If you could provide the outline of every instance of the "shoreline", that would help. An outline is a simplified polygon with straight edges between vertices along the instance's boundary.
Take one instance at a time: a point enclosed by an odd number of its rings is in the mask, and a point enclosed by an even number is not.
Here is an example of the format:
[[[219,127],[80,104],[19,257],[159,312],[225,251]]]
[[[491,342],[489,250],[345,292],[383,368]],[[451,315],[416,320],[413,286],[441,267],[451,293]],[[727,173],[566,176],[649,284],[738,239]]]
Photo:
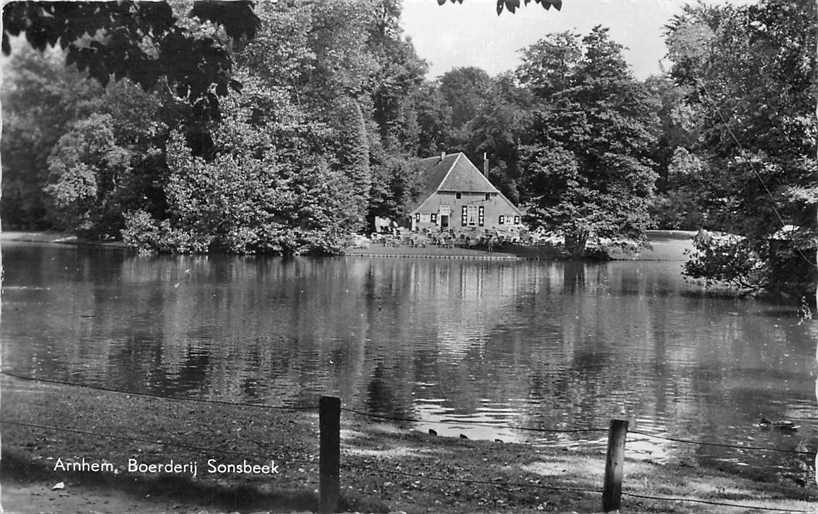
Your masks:
[[[69,245],[85,247],[104,248],[126,250],[130,249],[125,244],[120,241],[94,241],[82,239],[74,235],[60,232],[42,231],[0,231],[0,242],[32,243],[49,244]]]
[[[549,246],[533,247],[515,247],[499,249],[495,251],[468,248],[414,247],[404,246],[396,247],[374,246],[363,248],[346,248],[340,257],[401,258],[474,260],[510,262],[525,260],[569,261],[580,262],[641,261],[686,261],[685,251],[692,249],[691,240],[695,232],[657,230],[648,232],[650,245],[634,256],[614,249],[611,260],[604,260],[588,258],[580,259],[566,258],[557,248]],[[66,233],[42,231],[1,231],[0,242],[71,245],[82,247],[113,249],[128,251],[131,249],[120,241],[88,241]]]
[[[185,512],[288,511],[313,511],[317,508],[318,452],[317,416],[311,412],[293,412],[267,408],[164,399],[78,387],[25,381],[2,375],[5,420],[23,420],[30,424],[67,428],[115,436],[108,438],[4,424],[3,429],[3,486],[11,485],[16,503],[3,502],[7,510],[41,501],[54,507],[82,496],[96,501],[108,494],[139,505],[138,511],[159,512],[163,509]],[[360,512],[517,512],[568,511],[591,512],[599,510],[605,457],[604,436],[575,440],[570,445],[549,446],[429,436],[422,424],[404,428],[369,421],[351,414],[342,414],[341,509]],[[818,499],[818,490],[813,481],[804,487],[772,480],[763,474],[705,468],[686,456],[661,464],[633,449],[626,457],[623,491],[637,495],[685,498],[782,509],[804,509]],[[122,469],[129,457],[148,463],[204,461],[209,457],[227,461],[258,460],[262,455],[280,459],[282,474],[274,476],[223,474],[217,476],[143,475],[122,470],[115,474],[53,471],[56,458],[110,462]],[[650,500],[623,495],[623,507],[629,512],[703,512],[703,504]],[[117,512],[116,503],[110,507],[96,505],[97,512]],[[65,490],[50,491],[51,485],[63,481]]]

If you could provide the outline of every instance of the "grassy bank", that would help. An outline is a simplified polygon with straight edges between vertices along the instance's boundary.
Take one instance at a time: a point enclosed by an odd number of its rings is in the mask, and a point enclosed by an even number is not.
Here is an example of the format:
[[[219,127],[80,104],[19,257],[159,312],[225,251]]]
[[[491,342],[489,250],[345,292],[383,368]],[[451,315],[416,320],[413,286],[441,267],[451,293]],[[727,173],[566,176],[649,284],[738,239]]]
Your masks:
[[[391,257],[430,258],[455,258],[486,260],[517,260],[519,256],[512,252],[496,251],[490,252],[485,250],[457,247],[453,248],[437,247],[384,246],[374,245],[367,248],[350,248],[343,253],[348,256]]]
[[[562,259],[566,257],[559,249],[552,246],[539,246],[531,247],[515,246],[502,248],[492,251],[481,249],[456,247],[450,248],[429,246],[423,247],[373,245],[366,248],[348,248],[343,254],[350,256],[427,258],[444,258],[505,261],[523,259],[547,260]],[[681,231],[649,231],[650,245],[635,255],[614,249],[610,255],[616,260],[663,261],[686,261],[685,251],[691,248],[690,240],[694,233]],[[57,232],[14,231],[0,233],[0,241],[48,244],[62,244],[121,249],[127,248],[121,241],[112,241],[104,242],[84,240],[70,234]]]
[[[366,248],[350,248],[345,251],[345,255],[354,256],[381,257],[432,258],[472,259],[477,260],[516,260],[520,259],[543,260],[567,259],[566,255],[558,248],[551,246],[513,246],[503,247],[490,252],[486,250],[468,248],[420,247],[400,246],[394,247],[378,245],[374,245]],[[636,253],[631,253],[616,249],[610,250],[610,257],[614,260],[659,261],[683,261],[687,259],[685,252],[693,248],[690,238],[678,237],[666,237],[662,235],[652,235],[649,239],[649,245]]]
[[[61,244],[123,249],[128,248],[120,241],[95,241],[83,239],[69,233],[42,231],[2,231],[0,234],[0,242],[15,242],[55,244]]]
[[[69,502],[64,495],[94,486],[128,495],[128,501],[142,501],[147,512],[161,502],[181,513],[207,507],[209,512],[314,510],[317,504],[317,417],[313,411],[294,412],[256,407],[171,400],[24,381],[2,376],[2,419],[39,426],[3,425],[3,483],[50,485],[63,480],[66,490],[51,492],[57,502]],[[604,434],[593,434],[593,440],[537,449],[528,445],[430,436],[422,432],[376,424],[345,411],[342,416],[342,492],[344,509],[366,512],[515,512],[568,511],[591,512],[599,510],[604,459]],[[811,484],[807,489],[751,476],[742,477],[699,467],[693,460],[659,464],[635,452],[625,463],[625,491],[640,495],[682,497],[788,509],[810,509],[806,501],[818,500],[818,491]],[[712,512],[712,505],[624,497],[627,512]],[[206,461],[262,463],[272,458],[279,464],[279,475],[206,474]],[[194,479],[188,473],[156,474],[127,471],[128,458],[144,464],[198,461],[200,474]],[[85,457],[86,462],[112,463],[116,472],[82,472],[55,470],[57,460],[79,462]],[[99,507],[98,512],[117,512],[116,508]],[[16,494],[16,501],[25,501],[24,495]]]

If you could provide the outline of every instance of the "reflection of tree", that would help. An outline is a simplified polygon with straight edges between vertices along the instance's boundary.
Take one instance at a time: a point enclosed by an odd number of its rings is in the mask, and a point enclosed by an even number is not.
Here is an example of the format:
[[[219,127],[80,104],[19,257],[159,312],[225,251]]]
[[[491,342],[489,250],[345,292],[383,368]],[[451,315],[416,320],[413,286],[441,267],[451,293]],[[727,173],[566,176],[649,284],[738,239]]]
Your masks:
[[[323,392],[342,395],[345,405],[400,417],[417,417],[433,411],[483,417],[507,417],[509,424],[524,426],[604,425],[610,417],[628,415],[659,430],[732,441],[760,436],[753,426],[762,410],[771,417],[796,416],[812,403],[811,365],[816,337],[791,318],[759,315],[751,303],[679,296],[665,281],[678,274],[678,265],[642,263],[577,264],[524,262],[512,265],[448,260],[258,258],[199,257],[125,258],[118,254],[30,247],[26,250],[3,251],[9,285],[47,285],[50,290],[4,290],[2,336],[4,364],[12,370],[154,392],[313,405]]]
[[[584,290],[586,281],[585,272],[585,264],[581,262],[566,262],[563,266],[563,292],[566,294],[575,294]]]
[[[398,396],[396,391],[392,389],[392,382],[388,377],[389,373],[381,364],[377,364],[373,371],[367,389],[367,399],[366,403],[370,412],[404,418],[408,416],[407,409],[407,398]]]

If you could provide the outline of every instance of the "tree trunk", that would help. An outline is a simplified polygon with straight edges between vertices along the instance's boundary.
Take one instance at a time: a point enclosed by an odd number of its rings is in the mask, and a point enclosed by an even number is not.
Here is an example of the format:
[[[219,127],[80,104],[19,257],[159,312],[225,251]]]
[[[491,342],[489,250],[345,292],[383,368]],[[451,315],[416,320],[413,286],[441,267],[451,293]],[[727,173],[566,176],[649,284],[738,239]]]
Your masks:
[[[572,258],[580,258],[584,256],[586,246],[589,234],[587,230],[580,229],[565,235],[565,245],[567,250]]]

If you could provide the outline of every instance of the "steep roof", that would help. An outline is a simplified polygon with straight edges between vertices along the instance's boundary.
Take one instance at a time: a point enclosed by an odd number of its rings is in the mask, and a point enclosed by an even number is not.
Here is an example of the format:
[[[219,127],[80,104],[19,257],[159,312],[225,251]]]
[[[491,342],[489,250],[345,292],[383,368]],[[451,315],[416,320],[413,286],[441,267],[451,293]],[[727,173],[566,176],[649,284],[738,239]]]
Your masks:
[[[482,173],[471,162],[463,153],[458,153],[454,163],[438,187],[436,191],[459,192],[494,193],[499,192]]]
[[[454,192],[500,193],[490,182],[471,162],[465,154],[460,152],[452,154],[445,154],[442,159],[438,157],[433,157],[421,159],[414,164],[416,168],[423,178],[423,186],[417,200],[411,207],[410,212],[415,210],[421,205],[434,193],[439,191]]]

